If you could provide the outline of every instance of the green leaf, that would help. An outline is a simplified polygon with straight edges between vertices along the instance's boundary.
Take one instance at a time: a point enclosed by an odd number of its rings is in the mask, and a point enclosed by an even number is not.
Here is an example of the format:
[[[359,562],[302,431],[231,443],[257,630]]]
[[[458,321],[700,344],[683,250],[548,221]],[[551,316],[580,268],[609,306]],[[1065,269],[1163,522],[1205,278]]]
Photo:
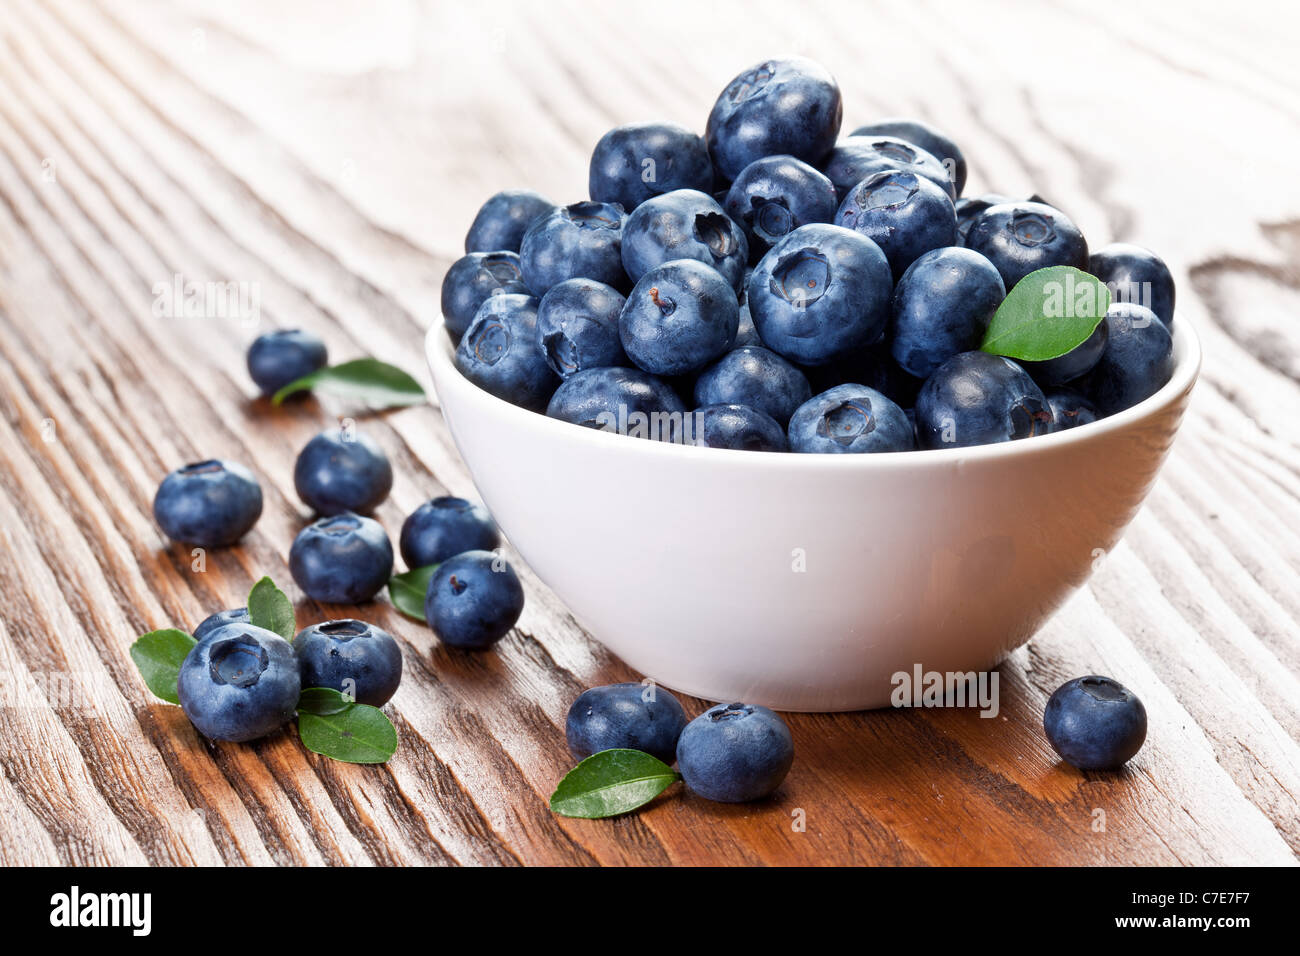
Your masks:
[[[177,689],[180,667],[189,652],[197,643],[191,635],[177,629],[172,628],[152,631],[141,636],[130,648],[130,654],[150,691],[156,696],[173,704],[180,704]]]
[[[292,640],[295,634],[295,619],[293,605],[289,598],[277,587],[269,576],[265,576],[254,585],[249,594],[247,604],[250,623],[278,634],[287,640]]]
[[[306,688],[301,691],[297,709],[300,714],[304,713],[320,716],[329,716],[341,713],[350,708],[354,702],[346,697],[336,689],[323,687]]]
[[[300,711],[298,721],[299,735],[303,744],[308,750],[339,761],[362,764],[384,763],[395,753],[398,742],[395,728],[381,710],[370,705],[351,703],[342,710],[333,713],[321,714]]]
[[[614,816],[629,812],[651,801],[682,776],[651,755],[632,749],[612,749],[599,752],[583,760],[561,780],[550,799],[551,811],[564,816],[592,819]]]
[[[319,389],[355,400],[376,410],[420,404],[427,402],[424,390],[414,378],[402,370],[373,358],[363,358],[324,368],[296,380],[278,390],[272,398],[273,404],[278,405],[288,396],[301,391]]]
[[[980,347],[982,351],[1024,361],[1043,361],[1064,355],[1088,339],[1105,316],[1112,297],[1106,285],[1086,272],[1070,266],[1055,266],[1031,272],[1017,283],[996,311]]]
[[[414,569],[391,577],[388,585],[390,599],[396,608],[404,614],[420,621],[426,621],[424,606],[429,583],[439,565],[435,564]]]

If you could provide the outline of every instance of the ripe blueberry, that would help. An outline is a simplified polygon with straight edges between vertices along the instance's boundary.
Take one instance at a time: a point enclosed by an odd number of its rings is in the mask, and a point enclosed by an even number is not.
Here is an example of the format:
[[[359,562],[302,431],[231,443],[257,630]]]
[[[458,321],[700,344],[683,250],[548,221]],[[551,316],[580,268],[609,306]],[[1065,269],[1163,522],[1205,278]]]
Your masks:
[[[377,442],[362,432],[339,428],[324,431],[312,438],[298,455],[294,470],[294,485],[301,499],[319,515],[332,515],[347,511],[369,513],[389,495],[393,480],[393,472],[387,457]]]
[[[1092,371],[1080,383],[1081,389],[1092,401],[1103,416],[1109,416],[1132,406],[1154,394],[1170,380],[1174,364],[1172,338],[1167,328],[1151,310],[1139,305],[1116,303],[1108,310],[1104,323],[1108,329],[1105,347]]]
[[[455,356],[455,364],[462,374],[483,389],[508,402],[535,411],[544,409],[559,380],[548,364],[546,356],[537,343],[537,299],[529,296],[513,295],[491,296],[483,305],[458,345]]]
[[[797,407],[810,398],[812,393],[807,377],[795,365],[773,352],[758,345],[735,347],[699,374],[695,382],[694,398],[697,405],[734,404],[745,405],[765,413],[784,427]]]
[[[1053,431],[1052,411],[1039,387],[1021,367],[1009,359],[979,351],[960,353],[943,363],[926,381],[919,394],[915,409],[918,437],[923,448],[964,447],[1024,438]]]
[[[324,367],[327,363],[327,351],[324,342],[315,334],[302,330],[292,329],[268,332],[260,336],[250,345],[247,355],[247,367],[251,377],[263,395],[272,396],[284,386]]]
[[[770,416],[759,410],[741,404],[712,404],[696,409],[690,417],[693,444],[705,447],[757,451],[782,452],[789,450],[785,429]]]
[[[749,247],[750,258],[756,260],[769,248],[794,229],[810,223],[830,223],[839,205],[834,186],[822,173],[806,163],[791,156],[768,156],[747,165],[732,184],[723,204],[726,214],[744,230]]]
[[[425,602],[426,619],[441,642],[462,649],[479,650],[488,648],[505,636],[518,620],[524,606],[524,593],[520,582],[512,567],[492,551],[469,551],[444,561],[430,580]]]
[[[395,639],[387,632],[369,623],[353,619],[340,619],[314,625],[299,631],[292,643],[299,662],[302,687],[332,688],[360,703],[379,707],[387,702],[397,690],[402,676],[402,655]]]
[[[885,253],[895,277],[899,276],[921,255],[932,250],[953,245],[956,241],[956,218],[952,202],[940,188],[928,180],[909,172],[884,170],[858,183],[846,196],[836,215],[836,224],[856,231],[873,240]]]
[[[448,333],[454,342],[458,342],[473,320],[483,303],[491,296],[499,294],[529,294],[529,290],[523,281],[519,257],[513,252],[473,252],[456,261],[448,270],[441,288],[441,310]]]
[[[595,145],[589,168],[589,195],[595,202],[620,204],[629,214],[642,203],[655,196],[680,189],[708,191],[712,188],[713,170],[706,144],[698,134],[672,124],[653,123],[621,126],[608,131]]]
[[[626,287],[620,252],[623,228],[627,218],[622,206],[597,202],[581,202],[556,209],[534,221],[523,236],[520,249],[520,264],[525,283],[535,296],[542,296],[553,286],[571,278],[588,278],[616,287]]]
[[[173,540],[203,548],[225,547],[234,543],[253,527],[262,512],[263,499],[260,487],[250,470],[238,463],[222,460],[209,460],[187,465],[169,474],[158,487],[153,503],[153,514],[164,533]]]
[[[687,786],[702,797],[719,802],[744,802],[760,799],[775,791],[786,777],[793,762],[793,741],[787,726],[777,714],[764,707],[739,703],[715,705],[685,726],[678,741],[677,754],[679,769]]]
[[[537,308],[536,332],[538,345],[552,371],[564,379],[584,369],[627,365],[628,361],[620,342],[618,320],[625,302],[624,296],[610,286],[588,279],[579,278],[565,281],[554,286],[543,296]]]
[[[566,739],[571,753],[580,760],[598,752],[611,749],[632,749],[647,753],[670,765],[675,761],[678,739],[687,722],[683,707],[672,694],[656,686],[637,683],[620,683],[588,689],[573,702],[566,716]]]
[[[597,368],[581,372],[566,380],[555,393],[547,409],[547,416],[578,425],[637,437],[680,442],[682,420],[687,408],[669,383],[639,369],[631,368]]]
[[[196,641],[201,640],[217,628],[230,624],[249,624],[249,615],[246,607],[218,611],[207,617],[194,628],[192,635]]]
[[[441,496],[424,503],[407,517],[403,524],[399,538],[399,549],[405,563],[412,569],[436,564],[457,554],[472,550],[493,550],[500,545],[500,534],[494,522],[484,507],[461,498]]]
[[[525,231],[536,219],[552,211],[556,205],[532,190],[509,190],[497,193],[488,199],[478,211],[465,238],[465,253],[506,251],[518,253]]]
[[[949,172],[956,196],[961,196],[967,177],[967,164],[962,152],[953,140],[941,131],[922,121],[902,118],[889,118],[855,129],[849,137],[873,137],[883,135],[897,138],[916,145],[936,158]]]
[[[1068,681],[1055,691],[1045,707],[1044,728],[1053,749],[1068,763],[1082,770],[1118,769],[1140,750],[1147,733],[1147,713],[1139,698],[1126,688],[1109,677],[1092,675]]]
[[[393,555],[391,544],[382,527],[372,519],[347,512],[318,520],[301,530],[293,542],[289,557],[290,571],[296,583],[312,599],[323,603],[358,604],[372,599],[387,582],[392,573]]]
[[[629,216],[623,232],[622,261],[628,277],[635,283],[651,270],[672,260],[691,259],[703,263],[718,271],[736,293],[742,283],[748,258],[748,244],[740,227],[727,216],[718,202],[703,192],[681,189],[652,198],[643,203]]]
[[[679,375],[697,371],[726,352],[731,346],[738,330],[739,310],[736,294],[728,281],[713,268],[693,259],[678,259],[656,266],[642,275],[627,299],[619,320],[620,337],[625,353],[641,369],[656,375]],[[656,201],[650,200],[643,209]]]
[[[1088,264],[1088,246],[1082,234],[1072,221],[1055,207],[1035,202],[1019,202],[992,206],[979,215],[971,225],[965,239],[965,245],[987,257],[999,271],[1008,292],[1026,275],[1039,269],[1059,265],[1068,265],[1085,270]]]
[[[1138,304],[1149,308],[1168,328],[1172,328],[1175,300],[1175,284],[1169,269],[1160,257],[1139,246],[1123,243],[1114,243],[1095,252],[1089,259],[1088,270],[1110,288],[1113,302]]]
[[[902,408],[878,391],[861,385],[845,384],[830,389],[808,400],[796,410],[790,420],[788,431],[791,451],[828,454],[871,453],[910,450],[914,448],[913,426]]]
[[[899,280],[893,294],[891,355],[900,367],[912,375],[925,379],[953,355],[978,348],[994,313],[1006,295],[1000,275],[985,257],[968,249],[950,246],[928,252],[916,259]]]
[[[268,735],[294,716],[301,688],[298,662],[290,644],[274,632],[244,623],[234,623],[217,628],[209,633],[188,652],[180,668],[177,687],[180,704],[187,717],[200,733],[213,740],[244,742]]]

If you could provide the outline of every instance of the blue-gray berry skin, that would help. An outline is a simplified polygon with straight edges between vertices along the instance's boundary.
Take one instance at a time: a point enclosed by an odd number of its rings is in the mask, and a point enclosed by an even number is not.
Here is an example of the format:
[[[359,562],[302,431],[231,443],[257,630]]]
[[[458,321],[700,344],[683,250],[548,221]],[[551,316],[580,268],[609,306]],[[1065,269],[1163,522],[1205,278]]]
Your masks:
[[[360,703],[378,707],[386,703],[398,689],[402,674],[402,655],[395,639],[387,632],[367,622],[353,619],[340,619],[313,625],[298,632],[292,643],[299,662],[302,687],[332,688]]]
[[[927,379],[918,396],[915,408],[918,437],[923,448],[966,447],[1025,438],[1054,431],[1052,411],[1040,388],[1022,368],[1010,359],[979,351],[961,353],[946,361]]]
[[[294,485],[301,499],[319,515],[330,515],[348,511],[368,514],[388,496],[394,480],[390,462],[378,443],[362,432],[339,428],[326,430],[313,437],[297,456],[294,471]]]
[[[930,251],[916,259],[900,278],[893,295],[890,351],[893,358],[903,370],[924,380],[943,363],[957,353],[978,349],[994,313],[1005,297],[1005,289],[999,273],[987,259],[969,249],[950,246]]]
[[[748,244],[742,229],[726,215],[721,205],[709,195],[695,190],[681,189],[654,197],[641,204],[628,218],[623,232],[622,263],[627,276],[635,283],[648,272],[670,261],[688,259],[698,261],[716,270],[738,294],[748,261]]]
[[[862,385],[844,384],[830,389],[808,400],[794,412],[788,427],[790,450],[801,453],[848,454],[908,451],[915,447],[912,423],[903,409],[880,392]]]
[[[571,754],[580,761],[597,752],[612,749],[632,749],[647,753],[670,765],[675,762],[678,739],[687,722],[683,707],[672,694],[656,686],[630,682],[591,688],[580,695],[571,706],[566,717],[566,738]]]
[[[883,171],[896,170],[911,173],[932,183],[951,200],[956,200],[956,190],[947,170],[938,159],[916,144],[888,135],[847,137],[838,144],[825,160],[822,169],[835,187],[841,203],[857,184]]]
[[[534,221],[523,236],[520,249],[520,264],[525,283],[535,296],[541,297],[553,286],[571,278],[588,278],[619,288],[625,287],[621,250],[623,231],[627,218],[624,208],[614,203],[580,202],[556,209]]]
[[[275,731],[294,716],[301,688],[298,661],[290,644],[274,632],[244,623],[232,623],[212,630],[190,650],[180,668],[177,687],[180,704],[187,717],[200,733],[213,740],[243,742],[265,736]]]
[[[260,486],[249,469],[235,462],[215,459],[190,464],[170,473],[160,484],[153,502],[155,520],[169,539],[202,548],[217,548],[232,545],[253,527],[262,512],[263,500]]]
[[[744,405],[734,404],[714,404],[697,408],[690,415],[690,439],[694,444],[705,447],[752,451],[783,452],[789,450],[785,429],[766,413]]]
[[[1159,256],[1147,249],[1127,243],[1113,243],[1093,253],[1089,259],[1088,270],[1110,288],[1113,303],[1125,302],[1144,306],[1152,310],[1168,329],[1172,329],[1175,301],[1175,284],[1169,268]]]
[[[842,123],[842,97],[836,80],[819,64],[802,56],[766,60],[742,72],[727,84],[712,108],[706,126],[706,140],[715,167],[727,181],[734,180],[750,163],[770,155],[791,155],[815,166],[834,145]]]
[[[676,441],[680,439],[680,425],[687,406],[669,383],[638,368],[599,368],[582,371],[568,379],[556,390],[546,411],[549,417],[585,427],[657,440]],[[650,424],[660,422],[659,428],[642,432],[635,427],[643,420]]]
[[[676,376],[695,372],[725,353],[733,344],[739,325],[739,307],[736,295],[730,283],[713,268],[693,259],[678,259],[661,264],[642,275],[627,299],[620,317],[620,338],[625,352],[638,367],[655,375]]]
[[[518,620],[524,605],[524,594],[521,583],[512,567],[495,553],[484,551],[470,551],[444,561],[430,580],[426,595],[425,610],[427,622],[442,643],[459,649],[480,650],[489,648],[506,635]]]
[[[1147,713],[1139,698],[1125,687],[1109,677],[1092,675],[1068,681],[1055,691],[1045,707],[1044,728],[1053,749],[1068,763],[1082,770],[1116,770],[1138,753],[1145,740],[1147,731]]]
[[[628,365],[619,337],[619,317],[626,300],[624,296],[611,286],[590,279],[576,278],[554,285],[542,298],[537,308],[536,341],[552,371],[563,380],[585,369]]]
[[[920,120],[903,118],[887,118],[858,128],[851,133],[850,137],[871,137],[884,135],[897,138],[916,145],[936,158],[949,173],[957,197],[961,196],[967,177],[967,162],[961,150],[949,136],[931,125]]]
[[[259,336],[249,347],[246,362],[250,376],[264,396],[272,396],[283,387],[324,367],[328,359],[326,346],[318,335],[299,329],[274,330]]]
[[[508,402],[533,411],[543,411],[560,380],[547,363],[546,357],[537,342],[537,298],[521,295],[498,295],[486,300],[457,347],[454,363],[464,376],[486,391]]]
[[[998,270],[1009,293],[1019,281],[1031,272],[1052,266],[1067,265],[1086,270],[1089,259],[1087,243],[1079,229],[1064,213],[1052,206],[1035,202],[1017,202],[993,206],[981,213],[969,227],[964,244],[989,259]]]
[[[407,566],[412,569],[433,565],[457,554],[473,550],[493,550],[500,545],[500,535],[495,523],[483,506],[458,497],[440,496],[424,503],[405,519],[399,537],[399,550]]]
[[[776,713],[764,707],[740,703],[718,704],[687,724],[678,740],[677,759],[685,784],[698,795],[717,802],[746,802],[760,799],[774,792],[787,776],[794,757],[793,741],[787,725]]]
[[[924,253],[956,244],[956,211],[949,197],[934,183],[913,173],[897,170],[884,170],[860,182],[848,192],[836,213],[836,224],[861,233],[876,243],[886,255],[894,275],[898,277]]]
[[[748,165],[732,184],[723,204],[726,214],[744,230],[748,242],[750,259],[757,260],[774,244],[800,225],[832,222],[839,204],[834,186],[822,173],[810,165],[791,156],[767,156]]]
[[[510,190],[497,193],[488,199],[479,210],[466,235],[465,253],[506,251],[518,253],[526,229],[537,219],[556,208],[552,201],[531,190]]]
[[[1097,421],[1102,417],[1095,405],[1083,395],[1071,388],[1058,387],[1046,389],[1044,393],[1053,415],[1053,431],[1062,431]]]
[[[735,347],[701,372],[694,385],[694,398],[697,405],[732,404],[745,405],[765,413],[784,427],[795,410],[812,396],[808,379],[800,369],[774,352],[757,345]]]
[[[1172,338],[1167,328],[1151,310],[1141,306],[1116,303],[1108,310],[1104,323],[1108,328],[1105,347],[1095,366],[1079,383],[1083,392],[1090,398],[1102,415],[1109,416],[1132,406],[1153,395],[1169,381],[1174,367]]]
[[[589,195],[593,201],[620,204],[628,213],[655,196],[681,189],[710,192],[713,182],[713,170],[707,147],[702,137],[682,127],[664,123],[621,125],[603,135],[594,148],[589,168]]]
[[[323,603],[356,604],[371,600],[387,582],[392,573],[393,555],[391,544],[383,528],[372,519],[349,512],[320,519],[299,532],[292,545],[289,557],[290,571],[296,583],[312,599]]]
[[[1052,359],[1040,361],[1021,361],[1022,366],[1042,387],[1061,386],[1085,375],[1097,364],[1107,345],[1110,326],[1103,319],[1086,340],[1065,354]]]
[[[441,309],[446,329],[453,342],[459,342],[485,301],[493,295],[516,294],[529,295],[529,289],[523,280],[519,256],[509,251],[470,253],[453,263],[445,276],[441,289]]]
[[[192,634],[196,641],[201,640],[213,631],[228,624],[249,624],[249,615],[246,606],[241,608],[224,610],[216,612],[206,618],[195,627]]]
[[[889,320],[893,281],[888,261],[878,245],[859,233],[831,224],[810,224],[796,229],[770,249],[750,275],[747,287],[748,305],[757,333],[766,347],[801,366],[820,366],[848,356],[879,340]]]

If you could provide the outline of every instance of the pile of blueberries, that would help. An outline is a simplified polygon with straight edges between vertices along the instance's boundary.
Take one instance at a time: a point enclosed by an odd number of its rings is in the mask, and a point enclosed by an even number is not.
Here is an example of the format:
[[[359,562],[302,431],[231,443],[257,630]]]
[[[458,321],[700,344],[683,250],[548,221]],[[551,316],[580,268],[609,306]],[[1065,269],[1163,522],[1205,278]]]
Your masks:
[[[499,192],[481,207],[442,286],[441,308],[460,372],[485,390],[517,405],[578,425],[721,448],[824,453],[859,453],[974,445],[1023,438],[1083,425],[1131,406],[1156,392],[1172,375],[1173,278],[1161,258],[1137,246],[1116,243],[1093,253],[1069,216],[1037,196],[1023,201],[999,195],[962,198],[968,166],[951,138],[919,120],[883,120],[839,139],[843,106],[837,82],[819,63],[796,57],[767,60],[739,75],[721,91],[701,136],[670,123],[620,126],[598,140],[590,164],[588,200],[561,207],[532,191]],[[1017,281],[1050,265],[1086,270],[1110,287],[1114,304],[1090,338],[1059,358],[1021,363],[979,349],[993,314]],[[647,420],[684,423],[649,434],[632,427]]]

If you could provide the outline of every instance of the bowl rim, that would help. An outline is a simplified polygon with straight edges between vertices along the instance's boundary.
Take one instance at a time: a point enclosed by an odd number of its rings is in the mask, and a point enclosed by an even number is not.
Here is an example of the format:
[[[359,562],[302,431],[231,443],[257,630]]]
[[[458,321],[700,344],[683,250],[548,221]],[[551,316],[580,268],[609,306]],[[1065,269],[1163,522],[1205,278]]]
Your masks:
[[[1184,318],[1172,330],[1175,366],[1169,381],[1150,397],[1122,411],[1095,422],[1028,440],[1007,441],[974,446],[855,454],[805,454],[710,448],[693,445],[656,441],[590,428],[585,428],[516,406],[482,389],[460,373],[453,361],[454,348],[440,312],[425,334],[426,355],[441,407],[443,389],[460,390],[470,400],[497,404],[497,413],[517,420],[520,426],[558,430],[556,439],[594,443],[594,447],[653,457],[676,458],[703,463],[746,462],[748,467],[839,468],[885,469],[931,465],[939,467],[957,462],[1046,454],[1073,444],[1100,439],[1165,412],[1191,390],[1199,376],[1204,356],[1196,329]]]

